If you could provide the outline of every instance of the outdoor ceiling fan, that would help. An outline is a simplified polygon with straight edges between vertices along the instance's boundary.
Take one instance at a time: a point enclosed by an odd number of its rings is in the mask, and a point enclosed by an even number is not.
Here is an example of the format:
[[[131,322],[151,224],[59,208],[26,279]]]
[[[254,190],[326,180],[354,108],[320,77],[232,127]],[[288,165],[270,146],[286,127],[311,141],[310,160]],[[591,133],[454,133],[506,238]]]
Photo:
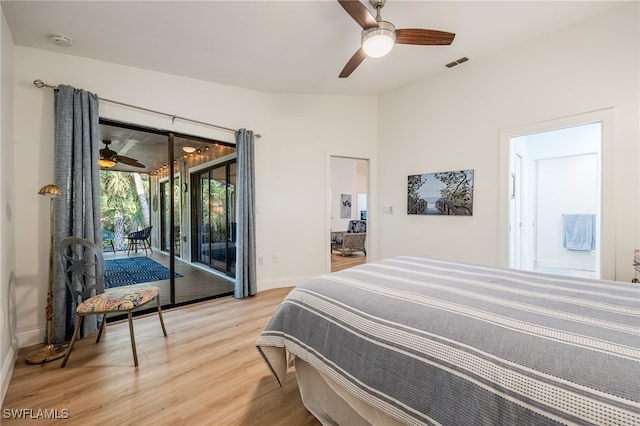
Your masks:
[[[99,150],[100,156],[99,163],[102,168],[109,168],[113,167],[118,163],[120,163],[134,167],[140,168],[144,168],[145,166],[137,161],[137,160],[130,157],[119,155],[114,151],[109,148],[111,141],[109,140],[102,140],[106,147]]]
[[[361,2],[354,0],[337,0],[340,4],[351,17],[363,28],[361,36],[361,46],[346,64],[339,76],[341,78],[346,78],[355,70],[366,57],[381,57],[389,53],[395,44],[426,45],[450,45],[455,37],[455,33],[434,30],[409,28],[405,29],[396,29],[392,23],[381,19],[381,10],[384,6],[386,0],[369,0],[376,11],[376,18]]]

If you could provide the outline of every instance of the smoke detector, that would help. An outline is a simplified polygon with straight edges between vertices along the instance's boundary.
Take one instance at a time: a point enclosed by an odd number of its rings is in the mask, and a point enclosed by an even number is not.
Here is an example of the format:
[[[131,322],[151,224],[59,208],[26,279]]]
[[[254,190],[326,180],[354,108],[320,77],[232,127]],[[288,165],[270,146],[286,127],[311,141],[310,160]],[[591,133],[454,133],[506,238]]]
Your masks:
[[[73,41],[68,37],[61,35],[52,34],[49,38],[52,43],[58,45],[56,46],[65,47],[71,47],[73,43]]]

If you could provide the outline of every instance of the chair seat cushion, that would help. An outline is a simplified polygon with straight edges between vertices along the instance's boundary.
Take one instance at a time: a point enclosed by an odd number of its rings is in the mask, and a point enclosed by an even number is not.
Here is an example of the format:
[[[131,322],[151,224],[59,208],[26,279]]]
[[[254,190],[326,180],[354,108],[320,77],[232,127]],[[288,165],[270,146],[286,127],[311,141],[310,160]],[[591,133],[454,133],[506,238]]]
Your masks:
[[[136,287],[132,288],[122,287],[106,289],[105,292],[87,299],[82,303],[77,306],[76,311],[79,314],[104,313],[122,311],[128,311],[143,305],[151,301],[159,295],[159,289],[155,287],[146,286],[144,287]]]

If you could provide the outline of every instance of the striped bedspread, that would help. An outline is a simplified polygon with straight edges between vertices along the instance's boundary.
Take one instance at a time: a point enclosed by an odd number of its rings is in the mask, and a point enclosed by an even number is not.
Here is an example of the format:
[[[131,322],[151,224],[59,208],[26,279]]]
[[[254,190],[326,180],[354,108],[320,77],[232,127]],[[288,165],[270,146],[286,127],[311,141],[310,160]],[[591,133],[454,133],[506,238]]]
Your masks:
[[[303,359],[361,400],[406,424],[463,425],[475,424],[496,425],[573,424],[616,425],[640,425],[640,284],[578,279],[466,264],[431,258],[400,257],[368,264],[319,277],[297,287],[286,297],[255,344],[277,381],[282,385],[286,371],[286,352]]]

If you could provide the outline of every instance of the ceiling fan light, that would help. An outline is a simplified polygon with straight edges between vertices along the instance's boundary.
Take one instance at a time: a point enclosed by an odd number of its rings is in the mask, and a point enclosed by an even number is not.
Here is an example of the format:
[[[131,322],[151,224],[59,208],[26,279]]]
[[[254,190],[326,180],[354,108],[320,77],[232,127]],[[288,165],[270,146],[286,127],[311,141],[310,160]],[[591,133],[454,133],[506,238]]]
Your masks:
[[[116,162],[110,159],[102,158],[101,159],[100,157],[99,162],[100,167],[105,168],[110,168],[116,165]]]
[[[388,54],[393,48],[395,41],[395,25],[385,21],[380,21],[377,28],[373,28],[363,31],[361,42],[362,42],[362,47],[366,55],[373,58],[382,57]]]

